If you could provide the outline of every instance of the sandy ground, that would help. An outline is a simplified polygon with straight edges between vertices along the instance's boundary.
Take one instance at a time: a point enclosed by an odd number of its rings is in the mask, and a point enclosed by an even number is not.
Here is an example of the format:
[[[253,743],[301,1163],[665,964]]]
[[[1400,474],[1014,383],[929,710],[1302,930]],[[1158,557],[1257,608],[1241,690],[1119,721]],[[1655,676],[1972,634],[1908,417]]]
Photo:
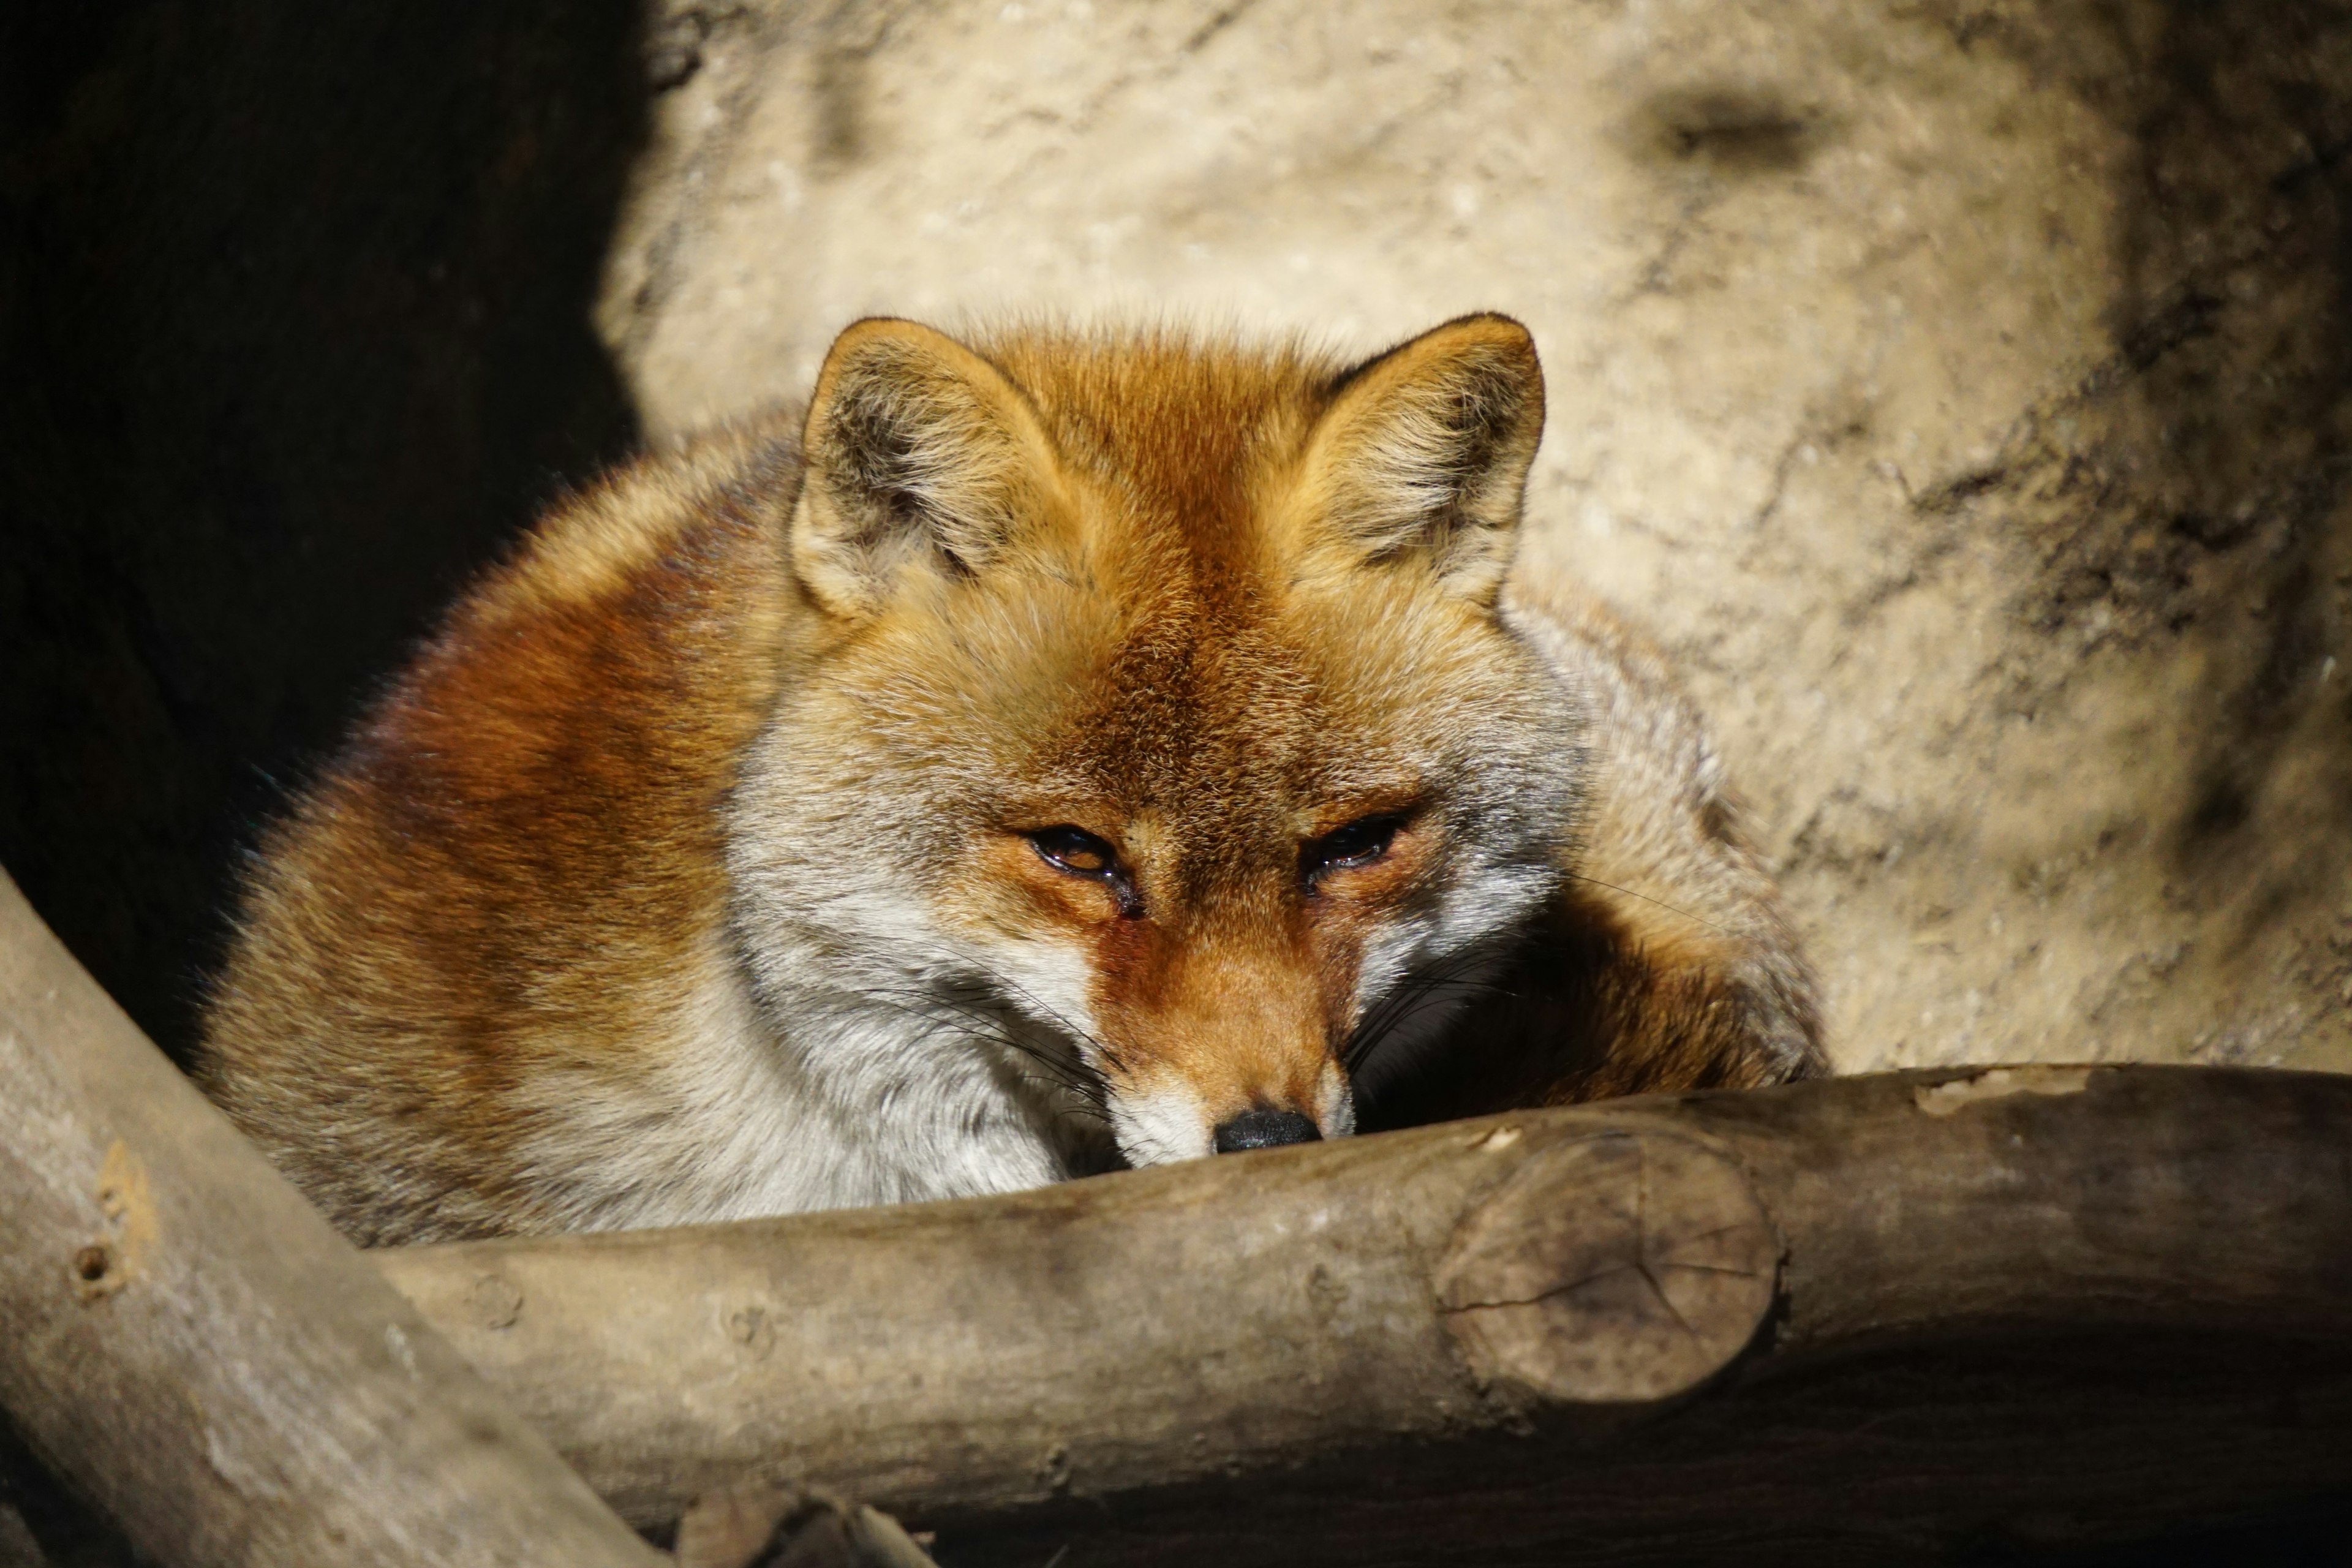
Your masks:
[[[1367,351],[1471,308],[1508,310],[1536,330],[1550,378],[1549,426],[1532,492],[1528,564],[1585,577],[1669,649],[1714,721],[1825,981],[1835,1057],[1847,1068],[2014,1058],[2198,1060],[2352,1068],[2351,653],[2347,651],[2345,220],[2325,172],[2352,142],[2331,119],[2352,80],[2352,44],[2287,13],[2223,21],[2157,7],[1658,3],[1446,5],[1412,0],[1067,0],[809,7],[677,5],[656,22],[648,61],[662,88],[597,319],[656,437],[798,395],[838,327],[866,312],[955,321],[1012,310],[1291,331]]]

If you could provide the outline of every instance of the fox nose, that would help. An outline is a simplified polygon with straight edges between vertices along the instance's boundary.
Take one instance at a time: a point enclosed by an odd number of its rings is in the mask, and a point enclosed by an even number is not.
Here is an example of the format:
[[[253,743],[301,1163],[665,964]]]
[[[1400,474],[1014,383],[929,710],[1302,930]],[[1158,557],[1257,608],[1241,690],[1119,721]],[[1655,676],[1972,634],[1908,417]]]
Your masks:
[[[1254,1109],[1233,1117],[1215,1129],[1213,1145],[1219,1153],[1321,1140],[1321,1134],[1315,1121],[1297,1111]]]

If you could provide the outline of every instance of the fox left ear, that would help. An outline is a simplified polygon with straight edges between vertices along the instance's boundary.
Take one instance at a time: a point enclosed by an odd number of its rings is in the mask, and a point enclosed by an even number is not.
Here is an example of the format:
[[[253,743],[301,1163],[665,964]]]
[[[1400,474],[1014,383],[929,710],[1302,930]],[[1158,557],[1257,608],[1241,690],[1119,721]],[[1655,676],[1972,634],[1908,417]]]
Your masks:
[[[1307,500],[1339,543],[1365,560],[1424,556],[1448,585],[1481,602],[1491,601],[1509,563],[1528,474],[1539,440],[1545,412],[1544,381],[1531,335],[1518,321],[1496,313],[1459,318],[1378,356],[1343,375],[1308,440],[1304,468]]]
[[[854,323],[837,338],[818,374],[803,437],[808,473],[792,528],[793,565],[814,596],[835,614],[856,619],[878,611],[910,571],[974,575],[998,555],[1035,511],[1055,467],[1052,444],[1026,395],[991,363],[936,330],[901,320],[874,318]]]

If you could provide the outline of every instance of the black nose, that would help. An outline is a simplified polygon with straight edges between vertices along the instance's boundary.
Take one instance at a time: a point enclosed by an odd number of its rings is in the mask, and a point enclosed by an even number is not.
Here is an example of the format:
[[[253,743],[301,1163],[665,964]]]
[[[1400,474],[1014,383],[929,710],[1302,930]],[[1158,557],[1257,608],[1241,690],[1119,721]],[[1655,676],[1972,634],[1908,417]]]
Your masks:
[[[1314,1121],[1296,1111],[1254,1109],[1232,1118],[1214,1130],[1214,1150],[1220,1153],[1320,1140],[1321,1135]]]

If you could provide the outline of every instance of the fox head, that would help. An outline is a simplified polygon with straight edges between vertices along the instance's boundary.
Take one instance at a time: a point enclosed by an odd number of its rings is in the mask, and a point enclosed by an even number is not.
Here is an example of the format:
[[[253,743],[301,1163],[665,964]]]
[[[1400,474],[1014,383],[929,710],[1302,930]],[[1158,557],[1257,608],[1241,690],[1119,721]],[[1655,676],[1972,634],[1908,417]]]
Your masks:
[[[1533,342],[1517,322],[1490,314],[1455,321],[1360,364],[1177,339],[1013,333],[970,345],[903,320],[863,321],[835,342],[816,382],[804,431],[805,476],[790,529],[791,567],[816,627],[738,790],[730,836],[739,938],[770,1005],[807,1023],[808,1054],[833,1053],[866,1103],[920,1094],[923,1073],[983,1071],[1049,1081],[1046,1095],[1079,1121],[1095,1115],[1138,1165],[1352,1130],[1351,1055],[1403,1012],[1415,986],[1512,928],[1553,890],[1580,805],[1577,709],[1498,603],[1545,405]]]

